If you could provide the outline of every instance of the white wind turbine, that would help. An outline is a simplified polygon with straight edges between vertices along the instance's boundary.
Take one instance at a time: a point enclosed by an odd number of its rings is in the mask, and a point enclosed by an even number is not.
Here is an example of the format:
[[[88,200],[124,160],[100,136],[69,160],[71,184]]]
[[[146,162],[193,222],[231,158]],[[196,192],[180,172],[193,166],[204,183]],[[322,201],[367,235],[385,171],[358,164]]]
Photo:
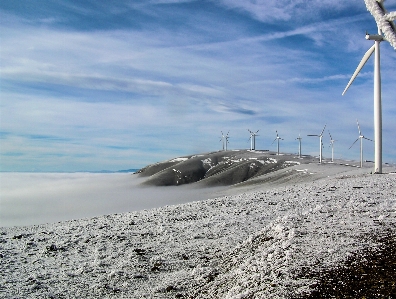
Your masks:
[[[276,137],[272,143],[273,144],[276,140],[277,142],[277,155],[279,155],[279,141],[281,140],[285,140],[280,137],[279,136],[277,130],[276,133]]]
[[[323,145],[322,141],[323,133],[325,129],[326,125],[325,125],[321,133],[319,134],[321,135],[316,135],[310,134],[312,135],[306,135],[308,136],[312,136],[319,137],[319,143],[320,147],[319,156],[319,163],[322,163],[322,149]]]
[[[333,139],[330,133],[330,132],[329,130],[330,141],[330,145],[332,149],[332,155],[331,162],[334,162],[334,142],[337,141]]]
[[[248,129],[248,130],[250,133],[251,148],[249,149],[254,150],[255,150],[255,137],[258,136],[257,134],[259,130],[258,130],[255,132],[253,132]]]
[[[221,130],[222,137],[221,135],[220,142],[222,142],[223,148],[222,147],[223,151],[226,150],[227,150],[228,139],[229,137],[228,138],[229,131],[225,137],[223,133]]]
[[[360,165],[361,169],[363,166],[363,139],[366,139],[370,141],[374,141],[370,139],[365,137],[366,136],[362,135],[358,121],[357,119],[358,132],[359,130],[359,136],[355,141],[350,147],[349,150],[360,138]]]
[[[300,134],[299,132],[299,137],[295,139],[298,140],[299,140],[299,158],[301,158],[301,151],[302,137],[301,138]]]
[[[382,173],[382,119],[381,86],[380,63],[380,42],[387,39],[396,51],[396,28],[393,22],[396,17],[396,12],[387,13],[383,5],[383,0],[365,0],[366,7],[374,17],[377,24],[378,34],[374,35],[366,34],[366,40],[374,40],[374,45],[366,52],[350,80],[342,94],[344,95],[347,90],[372,54],[375,51],[374,72],[374,129],[375,151],[375,173]]]

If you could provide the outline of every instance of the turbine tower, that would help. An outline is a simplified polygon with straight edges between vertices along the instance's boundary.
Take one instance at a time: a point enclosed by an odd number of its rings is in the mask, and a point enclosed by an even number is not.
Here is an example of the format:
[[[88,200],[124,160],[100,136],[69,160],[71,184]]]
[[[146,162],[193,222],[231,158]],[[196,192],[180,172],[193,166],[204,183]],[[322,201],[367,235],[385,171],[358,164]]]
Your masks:
[[[330,145],[332,149],[332,155],[331,162],[334,162],[334,142],[337,141],[333,139],[330,133],[330,131],[327,132],[329,132],[330,140]]]
[[[319,143],[320,147],[319,156],[319,163],[322,163],[322,148],[323,144],[322,141],[323,133],[326,127],[326,125],[325,125],[321,133],[319,134],[321,135],[316,135],[310,134],[312,135],[306,135],[308,136],[312,136],[319,137]]]
[[[374,141],[370,139],[365,137],[366,136],[362,135],[358,121],[357,119],[358,132],[359,130],[359,136],[355,141],[350,147],[349,150],[360,138],[360,165],[361,169],[363,166],[363,139],[366,139],[370,141]]]
[[[248,129],[248,130],[250,133],[251,148],[249,149],[254,150],[255,150],[255,137],[258,136],[257,134],[259,130],[258,130],[255,132],[253,132]]]
[[[279,136],[277,130],[276,132],[276,137],[272,143],[273,144],[276,140],[277,142],[277,155],[279,155],[279,140],[285,140],[280,137]]]
[[[342,94],[344,95],[347,90],[372,54],[375,51],[374,72],[374,129],[375,151],[375,173],[382,173],[382,119],[381,86],[380,63],[380,42],[387,39],[396,51],[396,28],[393,22],[395,18],[395,12],[387,13],[383,5],[383,0],[365,0],[366,7],[374,17],[377,24],[378,34],[372,35],[366,33],[366,39],[374,41],[374,45],[366,52],[350,80]]]
[[[295,139],[298,140],[299,140],[299,158],[301,158],[301,148],[302,138],[299,133],[299,137]]]

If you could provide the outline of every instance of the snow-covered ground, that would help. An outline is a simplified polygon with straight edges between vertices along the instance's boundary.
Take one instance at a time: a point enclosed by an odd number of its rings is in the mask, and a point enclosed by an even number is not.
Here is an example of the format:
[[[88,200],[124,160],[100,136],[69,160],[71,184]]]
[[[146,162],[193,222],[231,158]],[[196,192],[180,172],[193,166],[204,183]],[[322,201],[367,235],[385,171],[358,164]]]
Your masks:
[[[207,200],[140,211],[41,225],[0,228],[0,298],[288,298],[307,293],[315,283],[315,278],[304,278],[308,272],[336,266],[360,249],[378,246],[369,236],[373,233],[377,236],[390,231],[395,232],[396,200],[396,174],[389,173],[381,175],[360,174],[352,175],[338,175],[311,182],[306,182],[279,187],[252,191]]]

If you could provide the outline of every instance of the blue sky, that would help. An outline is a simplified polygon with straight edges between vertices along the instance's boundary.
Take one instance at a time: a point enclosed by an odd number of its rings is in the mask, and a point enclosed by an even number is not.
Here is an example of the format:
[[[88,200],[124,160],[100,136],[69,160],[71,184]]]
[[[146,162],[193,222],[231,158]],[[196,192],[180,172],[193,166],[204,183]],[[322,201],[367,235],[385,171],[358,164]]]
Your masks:
[[[318,139],[306,134],[319,134],[326,123],[324,157],[331,157],[327,128],[335,140],[335,158],[359,159],[359,145],[347,150],[358,136],[356,118],[365,136],[373,140],[373,60],[369,61],[345,96],[341,94],[355,68],[372,43],[364,39],[366,31],[376,33],[376,23],[362,0],[294,0],[228,0],[206,1],[173,0],[133,1],[54,1],[2,0],[0,4],[1,36],[0,62],[1,106],[1,171],[66,171],[139,168],[151,163],[179,156],[221,149],[220,132],[229,132],[229,149],[241,149],[250,147],[248,130],[260,130],[256,139],[256,149],[276,150],[276,143],[272,144],[277,130],[282,138],[281,152],[298,152],[298,133],[303,137],[303,154],[318,155]],[[388,43],[383,41],[381,48],[384,162],[396,162],[396,92],[396,52]],[[365,159],[373,160],[373,144],[367,141],[364,145]],[[384,5],[391,11],[396,10],[396,0],[387,0]]]

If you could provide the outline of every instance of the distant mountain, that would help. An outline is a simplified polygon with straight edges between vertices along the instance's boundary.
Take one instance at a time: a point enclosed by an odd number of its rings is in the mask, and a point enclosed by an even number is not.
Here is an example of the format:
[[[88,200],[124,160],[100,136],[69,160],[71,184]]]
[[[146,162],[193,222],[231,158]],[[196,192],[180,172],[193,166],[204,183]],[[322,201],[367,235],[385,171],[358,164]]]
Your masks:
[[[140,169],[128,169],[126,170],[119,170],[115,172],[117,173],[134,173],[138,171]]]
[[[128,169],[126,170],[115,170],[117,171],[107,170],[91,171],[78,171],[81,172],[98,173],[134,173],[138,171],[140,169]]]

